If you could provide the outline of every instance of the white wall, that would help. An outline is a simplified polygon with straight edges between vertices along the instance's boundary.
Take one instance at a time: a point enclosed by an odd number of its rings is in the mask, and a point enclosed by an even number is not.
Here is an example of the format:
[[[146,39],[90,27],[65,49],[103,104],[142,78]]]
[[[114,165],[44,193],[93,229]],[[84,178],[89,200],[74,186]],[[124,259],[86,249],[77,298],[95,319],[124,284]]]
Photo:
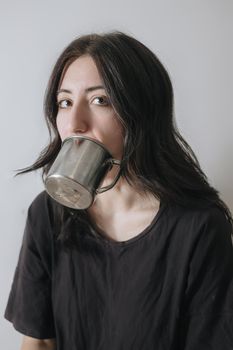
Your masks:
[[[142,41],[156,53],[170,73],[175,93],[175,113],[178,127],[195,152],[211,183],[219,190],[222,197],[232,210],[233,206],[233,187],[232,183],[233,171],[233,124],[232,111],[233,51],[232,47],[233,27],[233,2],[229,0],[153,0],[149,1],[123,0],[114,1],[106,0],[93,1],[77,0],[43,0],[37,1],[33,0],[7,1],[0,0],[0,34],[1,52],[0,57],[1,77],[0,82],[1,150],[1,215],[2,229],[0,251],[1,292],[0,311],[3,316],[21,243],[27,208],[35,195],[43,189],[39,173],[13,178],[14,169],[30,165],[47,142],[48,137],[42,113],[43,95],[51,69],[57,57],[66,45],[77,36],[94,31],[98,32],[116,29],[127,32]],[[0,341],[4,346],[4,350],[18,349],[22,336],[14,330],[11,324],[1,317],[0,322],[1,328]]]

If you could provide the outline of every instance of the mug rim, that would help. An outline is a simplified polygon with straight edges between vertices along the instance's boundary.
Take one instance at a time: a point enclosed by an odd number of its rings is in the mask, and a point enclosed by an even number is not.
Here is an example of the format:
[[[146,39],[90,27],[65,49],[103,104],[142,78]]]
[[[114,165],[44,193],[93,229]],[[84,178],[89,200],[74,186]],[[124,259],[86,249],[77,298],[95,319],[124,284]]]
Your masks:
[[[91,141],[97,144],[103,148],[110,156],[112,159],[113,157],[112,155],[105,146],[99,141],[95,139],[88,136],[78,135],[73,135],[66,137],[62,142],[61,147],[64,143],[70,140],[77,139],[82,139]]]

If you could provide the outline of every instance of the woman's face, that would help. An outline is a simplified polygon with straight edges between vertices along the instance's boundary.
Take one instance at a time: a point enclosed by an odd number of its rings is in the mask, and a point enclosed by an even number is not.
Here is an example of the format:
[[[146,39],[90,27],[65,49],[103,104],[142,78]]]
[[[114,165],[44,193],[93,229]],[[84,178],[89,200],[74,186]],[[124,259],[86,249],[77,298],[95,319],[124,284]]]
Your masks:
[[[62,140],[72,135],[81,135],[93,138],[104,144],[114,158],[121,159],[123,151],[123,127],[118,119],[114,110],[109,101],[104,88],[103,83],[93,59],[90,56],[86,55],[80,57],[70,64],[63,77],[57,95],[58,111],[56,119],[58,131]]]

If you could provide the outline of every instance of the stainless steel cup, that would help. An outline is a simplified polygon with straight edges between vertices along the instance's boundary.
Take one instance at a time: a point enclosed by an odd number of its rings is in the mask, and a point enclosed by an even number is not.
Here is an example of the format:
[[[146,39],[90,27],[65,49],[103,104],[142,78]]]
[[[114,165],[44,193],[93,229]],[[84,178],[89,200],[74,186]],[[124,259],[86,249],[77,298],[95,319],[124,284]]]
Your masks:
[[[121,162],[118,160],[114,159],[107,149],[99,142],[88,137],[80,136],[72,136],[65,139],[62,144],[61,149],[50,169],[45,179],[45,187],[48,194],[58,202],[65,206],[76,209],[85,209],[91,206],[97,193],[101,193],[110,189],[115,185],[120,176],[120,168],[115,179],[110,185],[100,188],[102,182],[107,173],[111,169],[114,164],[120,166]]]

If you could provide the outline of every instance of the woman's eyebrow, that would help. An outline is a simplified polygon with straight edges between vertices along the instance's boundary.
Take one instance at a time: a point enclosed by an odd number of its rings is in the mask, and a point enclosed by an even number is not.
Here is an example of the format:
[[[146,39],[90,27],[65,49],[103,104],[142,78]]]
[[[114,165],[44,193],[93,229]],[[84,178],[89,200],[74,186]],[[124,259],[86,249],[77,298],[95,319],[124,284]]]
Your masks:
[[[59,89],[56,94],[57,95],[60,93],[64,92],[67,93],[71,93],[69,94],[73,93],[69,90],[65,89]]]
[[[104,86],[100,85],[96,86],[89,87],[85,89],[85,93],[91,92],[95,90],[101,89],[105,89]],[[64,92],[67,93],[71,94],[73,92],[67,89],[60,89],[57,91],[57,95],[60,93]]]
[[[100,89],[104,89],[104,86],[100,85],[98,86],[93,86],[86,89],[85,90],[86,93],[96,90]]]

